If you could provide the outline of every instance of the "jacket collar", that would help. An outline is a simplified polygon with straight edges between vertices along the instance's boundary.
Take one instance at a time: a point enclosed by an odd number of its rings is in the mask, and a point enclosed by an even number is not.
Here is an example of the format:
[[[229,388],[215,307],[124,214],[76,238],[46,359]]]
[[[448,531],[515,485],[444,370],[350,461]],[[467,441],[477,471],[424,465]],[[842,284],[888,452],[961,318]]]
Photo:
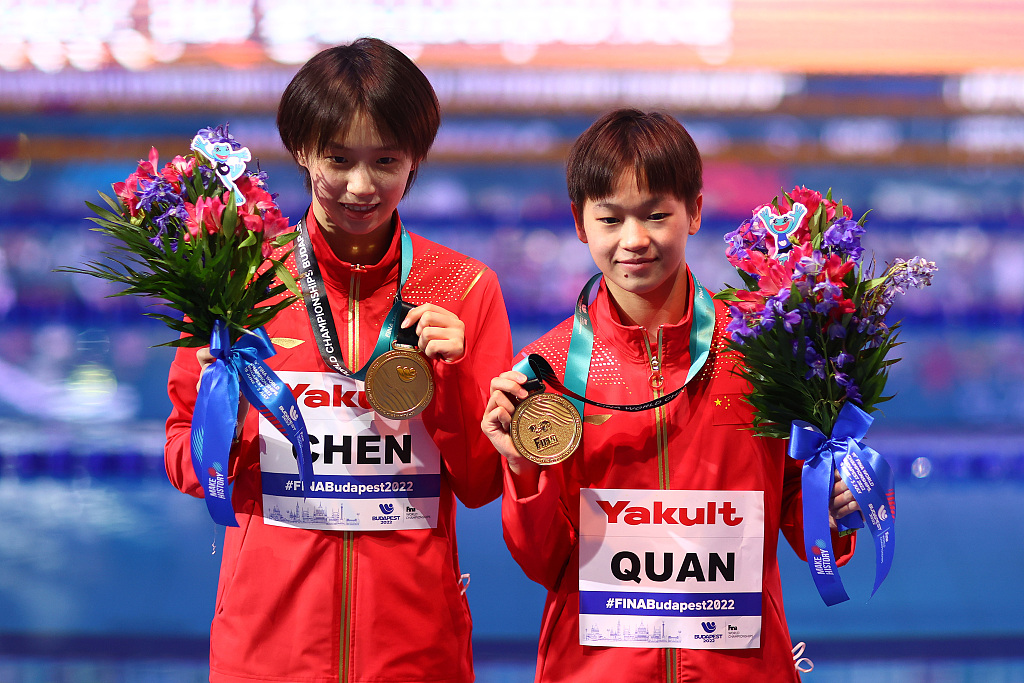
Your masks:
[[[313,250],[320,267],[322,277],[334,285],[347,289],[352,275],[359,274],[361,281],[361,290],[368,293],[388,282],[398,279],[400,266],[401,220],[396,210],[394,215],[395,227],[388,250],[377,263],[368,265],[354,264],[342,260],[336,255],[327,242],[310,206],[306,216],[306,224]]]
[[[647,348],[644,341],[646,332],[644,327],[624,323],[608,292],[604,279],[602,278],[597,296],[590,308],[591,317],[596,335],[603,341],[609,344],[630,360],[647,362]],[[695,290],[692,274],[687,266],[687,288],[688,306],[682,318],[676,323],[662,326],[662,338],[661,363],[663,368],[684,364],[688,367],[689,361],[689,339],[693,316],[693,295]],[[651,344],[651,351],[657,353],[655,345]]]

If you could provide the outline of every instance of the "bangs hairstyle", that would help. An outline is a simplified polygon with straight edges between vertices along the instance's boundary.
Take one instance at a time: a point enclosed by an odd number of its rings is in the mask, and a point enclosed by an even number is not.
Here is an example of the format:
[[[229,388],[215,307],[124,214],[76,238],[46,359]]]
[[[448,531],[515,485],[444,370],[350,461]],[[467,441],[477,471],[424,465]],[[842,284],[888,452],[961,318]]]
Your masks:
[[[346,133],[354,118],[361,113],[368,115],[385,143],[412,155],[414,164],[406,189],[413,183],[419,163],[425,158],[433,142],[440,124],[440,108],[435,92],[424,74],[406,55],[386,42],[373,38],[361,38],[352,43],[323,50],[302,66],[283,93],[277,112],[277,125],[283,144],[298,162],[299,155],[322,155],[335,136]],[[306,171],[307,189],[310,175]]]
[[[570,201],[581,209],[586,200],[596,200],[610,196],[619,177],[632,170],[640,188],[656,195],[669,195],[684,201],[689,211],[695,214],[697,198],[702,189],[702,160],[692,137],[674,117],[658,112],[646,113],[636,109],[619,109],[604,115],[588,128],[574,143],[568,155],[566,176]]]

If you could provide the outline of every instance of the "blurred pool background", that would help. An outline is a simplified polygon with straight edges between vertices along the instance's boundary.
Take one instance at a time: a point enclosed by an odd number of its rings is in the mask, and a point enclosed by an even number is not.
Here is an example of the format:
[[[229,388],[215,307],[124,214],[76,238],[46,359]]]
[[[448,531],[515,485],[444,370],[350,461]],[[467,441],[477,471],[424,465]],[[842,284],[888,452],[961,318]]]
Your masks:
[[[281,20],[282,2],[226,0],[201,6],[210,24],[201,30],[175,19],[201,10],[196,2],[32,2],[0,1],[0,681],[204,681],[221,537],[201,503],[178,493],[165,480],[161,451],[169,352],[165,328],[144,318],[141,302],[115,297],[99,282],[52,272],[96,256],[103,245],[87,229],[85,201],[129,174],[154,144],[165,160],[184,149],[197,128],[224,123],[259,159],[287,216],[298,216],[308,201],[299,175],[276,139],[273,108],[294,69],[317,47],[371,33],[403,45],[434,81],[446,115],[436,146],[401,211],[410,228],[485,261],[500,278],[518,349],[565,317],[594,266],[572,229],[561,164],[569,144],[601,111],[627,103],[671,111],[690,129],[705,157],[703,230],[688,243],[688,262],[710,289],[736,280],[724,258],[722,237],[761,203],[796,184],[827,190],[860,212],[872,208],[866,245],[880,263],[919,254],[939,263],[934,286],[899,299],[903,361],[890,374],[894,398],[867,438],[896,468],[899,544],[892,575],[869,601],[873,558],[867,545],[842,574],[853,600],[830,609],[820,604],[807,571],[785,544],[780,551],[790,629],[816,667],[808,681],[1024,681],[1024,550],[1019,538],[1024,519],[1024,48],[1014,38],[1024,26],[1024,10],[1012,2],[836,3],[823,15],[810,0],[636,3],[613,0],[588,5],[591,37],[558,26],[583,4],[483,2],[352,2],[353,26],[315,25],[319,4],[303,4],[291,23]],[[498,503],[459,515],[460,550],[474,616],[478,681],[530,681],[543,592],[524,578],[503,547]],[[801,28],[781,48],[765,35],[767,21]],[[509,18],[509,28],[487,22],[478,7]],[[438,29],[437,18],[466,21]]]

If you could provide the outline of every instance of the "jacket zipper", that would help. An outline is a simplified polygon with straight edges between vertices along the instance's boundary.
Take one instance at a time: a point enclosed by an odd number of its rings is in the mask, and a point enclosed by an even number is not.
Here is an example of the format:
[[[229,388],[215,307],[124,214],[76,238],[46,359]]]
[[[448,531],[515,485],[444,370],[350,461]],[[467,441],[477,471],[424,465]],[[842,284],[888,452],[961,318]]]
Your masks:
[[[667,420],[666,406],[660,406],[654,409],[659,477],[659,488],[663,490],[670,488],[668,455]],[[657,353],[653,352],[645,329],[641,327],[644,345],[651,371],[649,382],[655,398],[663,397],[664,379],[662,368],[663,346],[663,326],[659,326],[657,338]]]
[[[654,414],[658,455],[659,489],[666,490],[670,488],[668,452],[668,431],[666,406],[660,406],[654,409]],[[644,344],[651,370],[649,382],[656,399],[664,395],[664,376],[662,368],[663,352],[663,337],[664,327],[659,325],[657,339],[657,353],[652,352],[646,330],[642,328]],[[677,679],[678,661],[678,653],[676,649],[670,648],[664,650],[665,676],[666,683],[671,683]]]
[[[344,530],[341,534],[341,615],[339,666],[339,683],[348,683],[352,674],[351,652],[352,640],[352,623],[354,583],[354,532]],[[350,277],[348,300],[348,334],[347,355],[349,368],[357,369],[361,366],[360,349],[360,307],[359,302],[360,294],[361,274],[367,269],[359,265],[353,265]]]

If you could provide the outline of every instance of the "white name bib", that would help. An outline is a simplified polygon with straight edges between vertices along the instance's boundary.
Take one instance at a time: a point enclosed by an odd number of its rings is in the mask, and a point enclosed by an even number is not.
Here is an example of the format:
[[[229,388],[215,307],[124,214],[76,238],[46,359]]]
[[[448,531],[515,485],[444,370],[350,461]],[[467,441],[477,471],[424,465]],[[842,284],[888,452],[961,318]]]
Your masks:
[[[335,373],[279,371],[278,375],[292,390],[310,436],[314,475],[312,490],[303,493],[292,445],[260,414],[259,423],[264,518],[267,524],[310,529],[349,530],[388,530],[436,528],[440,486],[440,454],[419,418],[391,421],[375,413],[366,399],[363,384]]]
[[[764,527],[764,497],[761,491],[699,491],[600,489],[582,489],[580,495],[579,637],[582,645],[609,647],[708,649],[760,648]]]

